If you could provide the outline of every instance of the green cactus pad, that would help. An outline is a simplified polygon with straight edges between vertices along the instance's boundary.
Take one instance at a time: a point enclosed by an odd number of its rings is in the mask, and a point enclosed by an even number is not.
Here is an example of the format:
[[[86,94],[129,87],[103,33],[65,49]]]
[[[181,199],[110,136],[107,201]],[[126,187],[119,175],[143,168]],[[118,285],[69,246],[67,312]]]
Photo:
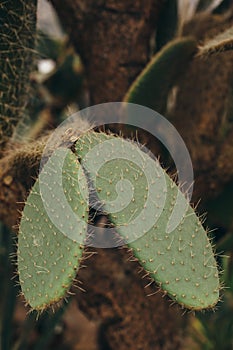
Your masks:
[[[34,309],[41,310],[57,302],[65,296],[71,285],[79,266],[87,228],[88,212],[88,189],[85,176],[81,167],[74,154],[69,149],[59,148],[53,154],[43,168],[27,199],[22,215],[19,231],[18,240],[18,267],[19,279],[26,302]]]
[[[219,301],[219,279],[217,266],[209,239],[200,221],[182,193],[162,168],[157,160],[153,159],[134,143],[112,135],[100,134],[90,132],[80,137],[76,145],[76,151],[83,165],[96,189],[98,195],[116,228],[143,267],[159,285],[163,291],[180,304],[190,309],[201,309],[213,307]]]
[[[191,58],[197,49],[197,45],[194,38],[185,37],[173,40],[159,51],[151,60],[141,73],[132,84],[124,99],[125,102],[128,102],[142,105],[153,109],[160,113],[164,112],[166,108],[166,103],[168,94],[171,88],[184,71],[186,67],[189,63]]]

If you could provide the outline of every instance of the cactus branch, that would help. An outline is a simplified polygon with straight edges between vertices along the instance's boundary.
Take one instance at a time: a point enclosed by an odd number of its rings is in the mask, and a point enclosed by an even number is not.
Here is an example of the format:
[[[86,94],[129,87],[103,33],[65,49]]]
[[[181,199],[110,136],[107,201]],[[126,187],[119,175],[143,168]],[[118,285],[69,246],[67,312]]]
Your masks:
[[[221,52],[229,50],[233,50],[233,26],[222,33],[218,35],[212,39],[208,41],[202,46],[200,46],[198,55],[203,56],[209,55],[214,53]]]
[[[120,101],[134,79],[149,60],[149,39],[156,26],[157,18],[164,1],[151,0],[147,1],[137,0],[138,1],[126,0],[115,1],[91,0],[85,1],[85,3],[81,0],[69,0],[65,2],[62,0],[51,0],[54,6],[64,27],[70,35],[70,37],[76,49],[80,54],[83,60],[86,69],[92,104],[101,103],[111,101]]]
[[[27,102],[29,90],[29,78],[32,62],[36,22],[36,0],[26,1],[20,0],[16,1],[12,0],[8,0],[0,2],[0,72],[1,76],[0,89],[0,152],[5,146],[7,141],[12,135],[14,128],[23,116]]]
[[[219,281],[218,272],[211,245],[206,233],[200,221],[182,193],[162,168],[158,161],[153,159],[135,144],[113,135],[89,132],[80,137],[76,145],[76,150],[86,171],[89,175],[92,182],[96,187],[98,195],[112,222],[116,225],[116,229],[144,268],[157,283],[163,291],[180,304],[191,309],[201,309],[213,307],[219,301]]]
[[[23,206],[23,202],[26,198],[28,192],[37,177],[41,158],[45,144],[45,139],[40,139],[42,140],[29,144],[21,145],[21,147],[16,146],[5,157],[0,160],[0,219],[11,228],[17,224],[19,219],[19,212]]]

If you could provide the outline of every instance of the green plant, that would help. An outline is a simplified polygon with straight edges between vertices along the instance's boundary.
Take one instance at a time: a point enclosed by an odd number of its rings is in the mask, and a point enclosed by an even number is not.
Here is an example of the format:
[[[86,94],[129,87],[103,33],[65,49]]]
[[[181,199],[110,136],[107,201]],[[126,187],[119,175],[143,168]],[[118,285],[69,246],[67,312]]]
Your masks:
[[[192,309],[211,308],[219,301],[219,285],[218,272],[211,245],[200,221],[191,207],[186,211],[188,204],[185,197],[159,164],[135,144],[113,135],[90,132],[79,137],[76,143],[75,153],[80,160],[81,166],[69,149],[63,165],[62,162],[64,149],[57,149],[44,167],[28,198],[23,212],[19,231],[18,246],[18,264],[19,278],[24,296],[32,308],[42,310],[65,297],[71,286],[80,262],[82,250],[79,245],[84,243],[87,228],[87,211],[88,205],[86,176],[93,185],[104,208],[126,244],[132,249],[132,253],[165,293],[183,306]],[[175,230],[170,221],[177,199],[179,207],[184,208],[183,218]],[[61,195],[62,185],[68,203],[77,217],[76,225],[63,211]],[[48,213],[49,206],[53,206],[54,219],[58,221],[55,226]],[[56,174],[62,166],[62,183],[58,183]],[[132,188],[133,194],[129,204],[127,198],[129,194],[129,183]],[[39,186],[45,186],[49,194],[46,200],[45,192],[40,190]]]
[[[55,70],[49,75],[36,80],[33,90],[30,83],[31,71],[37,69],[33,62],[36,21],[36,1],[31,2],[8,0],[0,4],[1,43],[0,70],[2,74],[0,87],[0,218],[9,228],[17,227],[19,213],[25,203],[18,239],[19,248],[18,263],[23,294],[34,311],[28,317],[15,348],[24,350],[31,346],[28,334],[42,322],[45,326],[37,348],[44,348],[52,334],[52,330],[64,310],[63,306],[52,316],[46,313],[36,322],[37,313],[60,303],[76,284],[76,274],[83,261],[85,240],[90,238],[88,215],[96,210],[96,203],[87,201],[91,191],[97,192],[98,203],[117,232],[113,238],[127,244],[133,259],[138,261],[163,293],[182,306],[194,310],[212,308],[219,298],[218,273],[209,238],[192,208],[188,207],[182,222],[173,232],[166,232],[170,216],[175,207],[175,198],[179,190],[160,165],[149,157],[140,146],[112,135],[88,133],[81,136],[71,149],[60,149],[54,153],[38,177],[38,168],[46,140],[43,136],[65,119],[66,115],[89,104],[117,100],[142,104],[164,114],[178,129],[190,150],[197,179],[193,202],[202,199],[200,211],[208,211],[210,219],[206,222],[211,228],[222,227],[212,235],[218,254],[223,251],[232,257],[232,231],[231,198],[229,194],[220,200],[212,201],[232,179],[232,51],[232,17],[231,0],[200,0],[194,18],[178,9],[178,1],[172,0],[142,2],[118,1],[87,0],[85,7],[82,0],[52,1],[69,36],[64,40],[55,40],[41,33],[36,56],[52,58],[56,64]],[[94,285],[101,285],[101,279],[93,282],[94,301],[77,297],[78,303],[84,300],[84,313],[91,315],[98,309],[98,321],[105,325],[106,338],[112,328],[125,329],[130,341],[119,334],[118,344],[136,342],[147,350],[154,346],[160,301],[154,302],[153,315],[142,296],[132,307],[130,295],[116,307],[114,300],[114,274],[111,275],[112,298],[110,303],[108,291],[102,295]],[[113,142],[118,151],[122,143],[132,156],[136,154],[146,160],[145,171],[150,163],[149,172],[156,168],[163,177],[169,190],[159,220],[147,232],[138,224],[133,240],[128,231],[135,211],[144,210],[146,178],[137,179],[138,169],[127,160],[113,160],[104,166],[100,177],[95,180],[95,171],[88,162],[88,154],[94,144],[98,147],[106,141],[111,152]],[[232,293],[232,259],[218,257],[218,263],[225,272],[220,280],[228,287],[220,297],[224,302],[218,304],[217,313],[198,314],[193,323],[199,342],[203,348],[230,348],[232,341],[231,327]],[[63,169],[61,189],[66,189],[70,196],[65,196],[76,218],[84,217],[70,237],[58,226],[59,220],[53,224],[49,215],[49,203],[40,192],[45,173],[52,174],[50,166],[54,169]],[[4,350],[11,349],[13,307],[18,301],[10,279],[13,273],[8,256],[12,251],[11,232],[4,228],[1,233],[0,247],[2,266],[7,266],[6,271],[0,270],[1,298],[1,344]],[[117,194],[114,185],[125,187],[130,179],[135,187],[135,201],[119,212],[112,212],[109,199],[115,202]],[[139,342],[123,315],[129,312],[131,321],[137,313],[147,315],[154,326],[152,333],[141,331]],[[115,312],[113,319],[97,307],[100,296]],[[203,263],[188,275],[193,268],[192,261],[201,262],[204,254],[209,257],[210,265]],[[148,207],[148,220],[153,209],[157,214],[157,200]],[[82,196],[78,194],[80,182],[76,181],[80,173],[83,183]],[[74,238],[77,230],[83,233],[77,243]],[[169,330],[174,333],[180,326],[173,323]],[[130,113],[127,123],[134,125],[134,116]],[[198,243],[192,233],[200,229]],[[163,313],[167,331],[168,310]],[[115,170],[119,181],[112,177],[111,168]],[[167,335],[155,345],[169,341]],[[220,323],[225,328],[217,338]],[[180,203],[186,205],[185,197],[181,194]],[[177,255],[181,257],[180,264],[173,260]],[[155,150],[155,154],[160,154],[164,165],[164,154]],[[59,217],[65,214],[58,205]],[[110,339],[111,348],[119,347]],[[44,187],[49,194],[49,184],[45,182]],[[57,184],[53,192],[59,198]],[[153,36],[152,44],[149,51],[149,39]],[[68,156],[62,164],[63,152]],[[103,170],[108,176],[109,183],[103,175]],[[25,107],[29,101],[29,108],[25,113]],[[82,204],[75,209],[75,202]],[[135,268],[128,264],[130,272]],[[144,143],[139,132],[140,143]],[[194,286],[193,294],[189,285]],[[65,219],[65,227],[70,221]],[[130,132],[136,131],[130,126]],[[62,254],[65,247],[67,254]],[[169,159],[167,165],[172,167]]]
[[[81,172],[82,177],[78,179],[79,165],[72,153],[69,149],[63,165],[61,161],[63,159],[65,150],[58,149],[51,157],[45,166],[34,186],[27,200],[21,220],[18,239],[18,268],[22,290],[28,303],[35,309],[43,309],[61,299],[75,278],[82,252],[87,222],[87,210],[88,206],[87,189],[84,173]],[[58,228],[49,217],[46,210],[45,199],[42,201],[39,184],[42,183],[54,198],[57,204],[54,218],[57,221],[62,218]],[[70,217],[64,216],[62,199],[59,195],[59,186],[64,186],[63,190],[67,201],[76,215],[76,220],[72,222]],[[60,184],[56,182],[49,183],[43,182],[43,174],[46,173],[46,178],[54,181],[54,176],[62,166],[62,179]],[[70,233],[74,235],[72,240],[65,236],[60,230],[67,225]],[[50,192],[52,184],[54,188],[53,194]]]
[[[198,47],[197,42],[193,36],[182,37],[172,40],[167,44],[157,53],[155,55],[133,83],[124,98],[125,102],[137,103],[151,108],[160,113],[166,113],[167,105],[167,98],[171,89],[182,76],[190,64],[190,59],[196,56],[197,58],[206,59],[212,54],[223,52],[232,49],[233,45],[233,28],[231,27],[222,33],[217,35],[212,39],[203,44]]]

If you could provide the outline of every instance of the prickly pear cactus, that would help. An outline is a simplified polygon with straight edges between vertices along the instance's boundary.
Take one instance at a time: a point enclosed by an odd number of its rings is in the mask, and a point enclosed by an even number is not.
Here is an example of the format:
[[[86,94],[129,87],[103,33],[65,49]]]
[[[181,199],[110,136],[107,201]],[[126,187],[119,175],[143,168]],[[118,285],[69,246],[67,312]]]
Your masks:
[[[87,227],[88,211],[88,192],[86,180],[82,169],[79,164],[75,155],[69,150],[61,148],[56,150],[45,165],[29,195],[23,211],[19,229],[18,242],[18,267],[19,279],[22,291],[26,301],[33,309],[42,310],[65,297],[74,279],[80,263]]]
[[[116,136],[92,132],[84,133],[76,142],[75,151],[76,155],[66,149],[57,149],[45,165],[28,198],[22,216],[19,233],[18,248],[18,262],[19,278],[26,301],[35,309],[42,310],[64,298],[74,280],[80,261],[87,228],[88,210],[88,190],[93,186],[102,205],[124,242],[132,249],[132,253],[165,293],[184,307],[196,310],[213,307],[219,299],[219,281],[218,272],[211,244],[201,223],[182,192],[161,167],[157,159],[153,158],[135,143]],[[76,157],[80,159],[81,167]]]
[[[165,113],[167,96],[174,83],[185,70],[197,49],[197,44],[194,38],[190,37],[185,37],[173,40],[163,47],[151,60],[132,84],[129,90],[124,97],[124,101],[127,102],[139,104],[153,109],[160,113]]]
[[[76,144],[76,150],[82,165],[89,175],[91,182],[94,186],[99,197],[116,228],[146,271],[150,273],[151,278],[156,281],[163,291],[180,304],[190,309],[201,309],[213,307],[219,299],[219,278],[216,263],[210,242],[200,221],[182,193],[175,184],[161,167],[157,160],[153,159],[135,144],[113,135],[100,134],[89,132],[81,137]]]

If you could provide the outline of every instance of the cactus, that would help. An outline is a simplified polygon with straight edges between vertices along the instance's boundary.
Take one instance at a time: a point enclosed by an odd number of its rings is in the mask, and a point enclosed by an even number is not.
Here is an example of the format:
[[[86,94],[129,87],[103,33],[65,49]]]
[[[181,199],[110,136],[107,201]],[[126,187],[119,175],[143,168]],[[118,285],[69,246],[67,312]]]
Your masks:
[[[189,81],[186,77],[186,69],[192,60],[192,58],[201,57],[205,58],[212,54],[233,49],[233,28],[231,27],[222,33],[217,35],[212,39],[208,39],[203,44],[198,47],[197,42],[193,37],[186,36],[172,40],[157,53],[155,55],[139,75],[130,87],[124,98],[124,101],[141,105],[148,107],[162,114],[167,112],[167,103],[170,90],[179,82],[184,78]],[[133,124],[132,115],[127,120],[128,124]],[[189,75],[190,68],[188,72]]]
[[[151,278],[157,282],[163,291],[180,304],[190,309],[200,309],[213,307],[219,299],[219,281],[218,272],[211,244],[200,221],[191,207],[186,207],[187,203],[185,197],[159,164],[159,162],[154,160],[136,145],[121,138],[117,138],[112,135],[100,134],[89,132],[81,137],[76,144],[76,151],[85,170],[89,174],[91,181],[94,185],[101,201],[118,231],[146,271],[150,274]],[[172,227],[171,214],[174,210],[177,197],[178,203],[178,208],[186,208],[184,215],[179,225]]]
[[[90,192],[92,186],[110,219],[121,237],[144,268],[164,292],[181,305],[187,308],[196,310],[214,307],[219,299],[219,280],[218,271],[211,244],[200,220],[184,195],[155,159],[134,143],[115,136],[91,131],[84,134],[76,141],[74,155],[70,149],[63,165],[59,159],[64,157],[60,149],[55,152],[43,169],[28,198],[22,216],[19,234],[18,267],[22,291],[28,303],[35,309],[42,310],[64,298],[74,280],[80,261],[87,228],[88,202],[88,184]],[[158,52],[135,81],[125,96],[124,101],[141,104],[161,112],[165,111],[169,92],[194,55],[201,56],[232,48],[232,28],[208,41],[198,48],[196,40],[190,37],[179,38],[170,42]],[[52,168],[58,171],[63,166],[62,182],[58,194],[53,188],[54,199],[44,197],[40,190],[40,184],[51,190],[44,179],[53,173]],[[83,220],[77,220],[77,225],[70,224],[76,231],[64,229],[70,222],[59,203],[59,194],[64,186],[67,200],[75,214]],[[57,209],[58,222],[48,214]],[[55,250],[46,248],[54,245],[63,248]],[[81,240],[74,237],[81,232]],[[75,155],[80,159],[81,165],[75,159]],[[70,166],[72,174],[67,174]],[[65,257],[66,247],[69,253]],[[84,190],[80,191],[80,183]],[[95,203],[91,203],[95,210]]]
[[[75,147],[75,152],[81,161],[82,168],[71,151],[60,148],[55,151],[43,168],[27,200],[20,224],[18,246],[18,271],[23,294],[27,302],[33,309],[42,310],[64,298],[72,284],[79,266],[87,229],[88,191],[86,175],[96,191],[101,202],[120,235],[144,268],[166,294],[183,306],[190,309],[200,309],[213,307],[219,299],[219,283],[218,272],[211,245],[206,233],[194,211],[188,204],[185,197],[156,160],[152,158],[134,143],[115,136],[90,131],[80,136]],[[75,214],[76,225],[64,207],[61,198],[61,190],[64,191],[66,200]],[[179,222],[174,224],[179,213],[176,208],[184,210]],[[59,181],[59,169],[62,169],[62,182]]]
[[[88,196],[87,185],[84,174],[74,154],[69,150],[62,148],[58,148],[53,154],[43,168],[27,199],[22,216],[19,229],[18,244],[18,268],[19,276],[22,292],[27,302],[33,309],[42,310],[64,298],[73,282],[80,263],[86,231],[88,214]],[[67,210],[61,200],[60,191],[61,187],[64,191],[66,200],[72,211]],[[53,201],[52,213],[55,208],[54,218],[48,215],[51,201]],[[62,169],[61,184],[57,175],[60,169]],[[51,199],[49,203],[47,201],[48,197]],[[61,162],[64,158],[64,164]]]
[[[1,75],[0,90],[1,94],[0,109],[0,151],[4,148],[7,141],[13,134],[14,128],[24,115],[28,97],[29,87],[28,81],[30,72],[32,68],[32,62],[36,23],[36,16],[37,0],[26,2],[21,0],[17,1],[9,0],[0,2],[0,25],[1,29],[0,36],[0,49],[1,53],[0,62],[0,71]]]
[[[199,49],[199,55],[202,56],[219,52],[221,52],[233,49],[233,27],[230,27],[230,28],[219,34],[212,39],[203,44]]]
[[[136,79],[125,96],[123,101],[127,102],[136,103],[153,109],[162,114],[166,109],[166,104],[167,96],[174,83],[182,73],[189,63],[191,58],[197,49],[196,39],[189,37],[176,39],[170,42],[159,51],[152,59]]]

